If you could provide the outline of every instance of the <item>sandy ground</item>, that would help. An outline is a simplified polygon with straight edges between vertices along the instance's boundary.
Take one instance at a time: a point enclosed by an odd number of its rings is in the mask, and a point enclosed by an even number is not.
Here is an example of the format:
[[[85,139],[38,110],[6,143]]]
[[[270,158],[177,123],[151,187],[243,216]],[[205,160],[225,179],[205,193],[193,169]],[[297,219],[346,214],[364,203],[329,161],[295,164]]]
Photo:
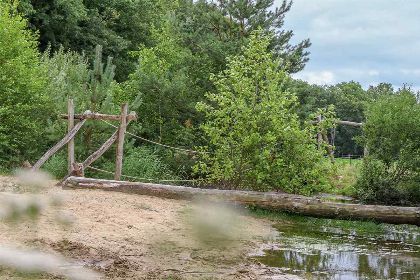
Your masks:
[[[81,266],[89,267],[101,273],[104,279],[278,279],[297,279],[297,277],[267,268],[252,259],[250,255],[269,242],[275,234],[270,222],[249,216],[246,212],[231,209],[222,205],[207,205],[207,204],[114,192],[106,192],[98,190],[63,190],[59,187],[54,186],[54,182],[49,182],[48,186],[40,193],[45,196],[64,197],[63,203],[57,208],[47,208],[36,223],[0,224],[0,244],[13,244],[27,248],[39,248],[44,251],[60,254]],[[0,177],[0,192],[25,193],[26,189],[18,184],[14,177]],[[58,213],[72,223],[66,226],[56,220]],[[15,279],[5,270],[0,270],[0,279]],[[54,276],[39,277],[43,279],[50,279]]]

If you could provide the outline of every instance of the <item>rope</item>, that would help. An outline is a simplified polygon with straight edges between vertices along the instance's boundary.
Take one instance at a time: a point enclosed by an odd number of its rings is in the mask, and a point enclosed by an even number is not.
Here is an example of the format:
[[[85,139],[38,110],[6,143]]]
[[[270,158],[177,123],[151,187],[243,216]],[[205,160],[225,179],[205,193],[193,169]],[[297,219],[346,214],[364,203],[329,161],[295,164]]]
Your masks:
[[[167,182],[191,182],[202,181],[205,179],[196,179],[192,180],[184,179],[161,179],[159,180],[155,179],[143,178],[132,176],[125,175],[121,175],[122,177],[134,179],[138,181],[145,180],[143,181],[148,181]],[[112,172],[98,168],[87,166],[87,168],[105,173],[114,175],[114,172]]]
[[[130,135],[143,141],[147,142],[164,147],[180,151],[190,153],[201,153],[199,152],[189,149],[185,149],[171,146],[156,142],[142,137],[134,134],[128,131],[125,132]],[[102,119],[100,120],[111,126],[115,128],[118,128],[118,126],[116,126],[110,123],[105,120]],[[202,153],[206,153],[204,152],[200,152]]]

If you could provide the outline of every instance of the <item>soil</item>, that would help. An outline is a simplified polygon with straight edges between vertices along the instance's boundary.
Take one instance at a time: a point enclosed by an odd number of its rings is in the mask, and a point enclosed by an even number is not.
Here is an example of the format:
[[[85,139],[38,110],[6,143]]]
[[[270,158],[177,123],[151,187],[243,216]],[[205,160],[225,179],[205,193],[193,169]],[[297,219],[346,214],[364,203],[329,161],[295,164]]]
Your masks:
[[[252,217],[242,209],[233,209],[224,205],[210,205],[203,203],[96,190],[64,190],[56,186],[56,181],[49,181],[48,186],[42,189],[41,195],[48,197],[65,197],[59,207],[47,207],[37,221],[14,224],[0,223],[0,243],[30,248],[36,248],[64,256],[77,265],[91,268],[102,274],[104,279],[280,279],[299,279],[295,276],[288,275],[264,266],[252,258],[251,254],[270,242],[276,233],[269,221]],[[0,192],[24,193],[29,191],[13,177],[0,176]],[[60,223],[64,216],[67,222],[72,221],[71,225]],[[47,275],[38,279],[57,279]],[[0,276],[9,273],[0,269]],[[9,275],[5,279],[16,279]]]

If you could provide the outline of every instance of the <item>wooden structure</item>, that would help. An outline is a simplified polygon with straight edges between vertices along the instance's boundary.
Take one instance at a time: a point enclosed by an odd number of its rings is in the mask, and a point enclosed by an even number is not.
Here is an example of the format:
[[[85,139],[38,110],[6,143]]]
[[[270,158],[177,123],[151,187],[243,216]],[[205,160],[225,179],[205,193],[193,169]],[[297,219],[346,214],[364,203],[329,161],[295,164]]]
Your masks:
[[[323,142],[329,144],[329,141],[327,134],[325,132],[321,133],[317,133],[317,139],[318,149],[321,149],[322,145]],[[350,121],[342,120],[335,120],[335,123],[340,125],[344,125],[356,127],[362,127],[363,123],[354,122]],[[332,162],[334,162],[334,152],[333,148],[329,145],[326,147],[329,156]],[[320,123],[324,120],[323,119],[321,115],[318,115],[316,119],[317,120],[312,123]],[[364,156],[367,156],[368,152],[368,151],[367,147],[364,147]]]
[[[31,170],[37,170],[55,153],[67,144],[68,148],[68,175],[63,179],[62,187],[68,188],[99,189],[134,193],[138,194],[180,199],[196,199],[223,200],[242,205],[250,205],[270,209],[287,211],[304,215],[333,218],[374,220],[387,223],[420,225],[420,207],[402,207],[375,205],[366,205],[342,203],[327,201],[317,198],[281,193],[273,193],[250,191],[207,189],[137,182],[120,181],[122,170],[124,137],[127,126],[131,121],[138,119],[135,112],[128,113],[128,104],[122,104],[120,115],[110,115],[87,111],[82,114],[75,114],[73,100],[69,99],[68,104],[68,113],[61,117],[68,120],[68,131],[64,138],[46,152],[33,166]],[[74,144],[74,137],[87,120],[119,121],[119,126],[110,137],[98,149],[82,162],[76,162]],[[116,167],[113,180],[108,180],[84,178],[84,170],[88,167],[108,150],[116,142]],[[363,124],[345,121],[336,121],[340,124],[350,125],[359,127]],[[328,140],[327,135],[318,135],[319,145]],[[322,117],[318,116],[317,120],[322,122]]]
[[[122,171],[123,153],[124,137],[128,123],[133,120],[137,120],[137,116],[135,112],[128,113],[128,104],[123,104],[121,107],[121,115],[111,115],[98,113],[87,111],[82,114],[75,114],[73,99],[68,99],[68,114],[61,115],[62,118],[67,119],[68,123],[68,134],[55,145],[51,148],[36,162],[32,168],[33,171],[37,170],[55,153],[67,144],[68,146],[68,174],[66,178],[72,175],[79,176],[83,176],[84,170],[101,156],[117,141],[116,154],[116,166],[114,178],[116,180],[120,180]],[[74,139],[75,136],[87,120],[96,120],[119,121],[120,123],[118,128],[104,144],[100,148],[87,158],[84,162],[80,163],[75,162]],[[78,120],[77,124],[74,123]]]
[[[76,177],[71,176],[63,182],[63,187],[68,188],[97,189],[123,192],[177,199],[186,199],[190,200],[197,199],[220,200],[228,201],[242,205],[249,205],[269,209],[286,211],[310,216],[331,218],[371,220],[396,224],[411,224],[420,226],[420,207],[404,207],[377,205],[368,205],[343,203],[328,201],[314,197],[308,197],[283,193],[272,193],[252,191],[225,190],[213,189],[206,189],[178,186],[136,182],[118,181]]]

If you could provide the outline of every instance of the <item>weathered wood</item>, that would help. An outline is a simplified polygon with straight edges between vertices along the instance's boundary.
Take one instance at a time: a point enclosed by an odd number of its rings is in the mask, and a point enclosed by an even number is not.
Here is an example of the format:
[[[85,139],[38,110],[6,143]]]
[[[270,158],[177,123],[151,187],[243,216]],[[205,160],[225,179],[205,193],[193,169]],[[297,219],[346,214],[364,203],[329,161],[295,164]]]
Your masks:
[[[84,170],[88,167],[100,157],[114,144],[118,137],[118,128],[111,136],[111,137],[106,140],[102,146],[88,157],[82,164],[83,170]],[[68,173],[59,183],[59,185],[69,177],[72,176],[72,173]],[[127,121],[127,127],[130,122],[131,121]]]
[[[330,159],[333,164],[335,160],[334,159],[334,152],[333,148],[329,145],[329,141],[327,136],[326,133],[322,133],[322,138],[323,140],[326,144],[327,151]]]
[[[55,153],[65,145],[72,139],[73,139],[76,134],[80,129],[82,127],[86,120],[82,120],[74,126],[72,130],[68,132],[66,136],[55,145],[51,148],[36,162],[32,168],[32,170],[37,170]]]
[[[257,206],[268,209],[287,211],[309,216],[333,218],[346,219],[353,219],[372,220],[389,223],[398,224],[411,224],[420,226],[420,207],[399,207],[393,206],[371,205],[351,204],[325,201],[321,199],[289,194],[277,193],[269,193],[250,191],[204,189],[180,186],[165,185],[149,183],[118,181],[75,177],[69,177],[63,184],[64,188],[98,189],[131,193],[177,199],[208,199],[212,200],[216,199],[220,199],[244,205],[248,205]]]
[[[126,103],[121,106],[120,126],[119,126],[117,142],[116,155],[115,173],[114,178],[116,180],[120,180],[122,172],[123,152],[123,148],[127,123],[128,104]]]
[[[75,162],[74,145],[74,138],[73,138],[69,140],[68,145],[68,173],[71,173],[73,170],[73,166]],[[69,132],[73,129],[74,125],[74,104],[73,99],[68,99],[68,132]]]
[[[354,122],[342,120],[336,120],[336,123],[344,125],[346,125],[358,127],[362,127],[363,125],[363,123]]]
[[[357,127],[362,127],[363,125],[363,123],[354,122],[350,121],[342,120],[336,120],[335,123],[343,125],[347,125]],[[319,122],[322,121],[322,117],[318,115],[317,120],[311,121],[311,123],[315,123],[314,124]]]
[[[320,150],[322,145],[322,136],[320,132],[318,132],[317,135],[317,144],[318,150]],[[320,123],[322,120],[322,118],[319,114],[317,117],[317,123]]]
[[[82,120],[85,119],[93,119],[113,121],[118,121],[122,118],[121,117],[120,115],[113,115],[97,113],[88,111],[83,114],[76,114],[74,115],[74,119]],[[138,115],[134,112],[129,112],[131,113],[127,115],[127,119],[126,121],[136,120]],[[67,114],[61,114],[61,118],[65,119],[69,119]]]
[[[111,135],[110,139],[109,137],[105,143],[97,150],[88,157],[83,163],[83,167],[86,168],[89,166],[106,152],[112,145],[117,140],[118,136],[118,129]]]
[[[82,163],[73,163],[73,169],[71,173],[71,176],[84,177],[84,168]]]
[[[364,147],[363,156],[366,157],[369,155],[369,151],[367,146],[365,145]]]

